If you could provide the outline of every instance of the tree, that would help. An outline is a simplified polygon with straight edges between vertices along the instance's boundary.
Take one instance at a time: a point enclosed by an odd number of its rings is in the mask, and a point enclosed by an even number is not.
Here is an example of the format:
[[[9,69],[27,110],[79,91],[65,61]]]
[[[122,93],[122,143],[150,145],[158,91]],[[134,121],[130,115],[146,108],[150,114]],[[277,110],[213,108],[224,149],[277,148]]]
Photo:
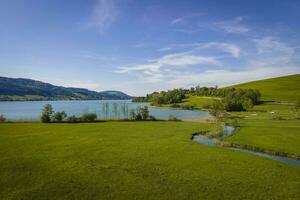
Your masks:
[[[0,123],[3,122],[7,121],[5,120],[7,119],[3,116],[5,115],[0,115]]]
[[[52,120],[56,122],[60,122],[64,120],[67,116],[67,114],[63,111],[61,112],[55,112],[52,117]]]
[[[84,114],[81,116],[81,120],[84,121],[90,121],[88,122],[95,121],[97,119],[97,115],[94,113],[85,113],[87,114]]]
[[[134,109],[130,109],[129,116],[130,114],[130,119],[133,120],[135,120],[136,116],[136,113]]]
[[[253,108],[253,102],[249,99],[245,99],[242,101],[242,105],[245,110],[250,110],[248,109]]]
[[[42,115],[41,118],[40,118],[43,123],[50,123],[51,121],[51,120],[53,113],[53,109],[51,104],[46,104],[43,109],[42,111]]]
[[[211,105],[210,108],[210,114],[216,117],[219,117],[222,112],[223,112],[224,108],[224,106],[221,101],[217,100],[214,100]]]
[[[138,114],[141,114],[142,120],[147,120],[149,117],[149,113],[148,106],[144,106],[144,107],[140,109],[140,113]]]

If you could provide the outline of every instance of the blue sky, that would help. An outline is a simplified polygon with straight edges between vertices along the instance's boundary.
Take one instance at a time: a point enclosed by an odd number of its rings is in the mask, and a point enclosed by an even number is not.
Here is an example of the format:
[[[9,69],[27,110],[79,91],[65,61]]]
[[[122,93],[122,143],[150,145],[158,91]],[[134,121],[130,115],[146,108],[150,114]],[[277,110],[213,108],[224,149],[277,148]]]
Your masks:
[[[164,0],[63,0],[0,0],[0,76],[31,78],[59,85],[81,87],[99,91],[106,90],[121,90],[132,95],[143,95],[148,92],[181,87],[226,85],[288,74],[300,73],[300,0],[254,0],[250,1],[230,0],[219,1],[209,0],[188,0],[184,1]]]

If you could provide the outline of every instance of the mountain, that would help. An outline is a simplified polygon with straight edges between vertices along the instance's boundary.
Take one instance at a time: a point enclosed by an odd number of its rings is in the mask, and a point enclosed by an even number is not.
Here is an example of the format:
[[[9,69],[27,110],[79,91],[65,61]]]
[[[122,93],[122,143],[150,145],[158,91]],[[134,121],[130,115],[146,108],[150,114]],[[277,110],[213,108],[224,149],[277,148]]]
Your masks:
[[[67,87],[57,86],[47,83],[30,79],[18,78],[14,78],[0,77],[0,101],[28,100],[105,100],[103,99],[112,100],[131,99],[132,97],[122,92],[118,91],[106,91],[100,92],[92,91],[87,89]]]
[[[232,88],[251,89],[257,89],[261,92],[262,96],[262,100],[267,101],[294,101],[298,98],[300,98],[300,74],[297,74],[293,75],[285,76],[255,81],[231,86],[228,88]]]

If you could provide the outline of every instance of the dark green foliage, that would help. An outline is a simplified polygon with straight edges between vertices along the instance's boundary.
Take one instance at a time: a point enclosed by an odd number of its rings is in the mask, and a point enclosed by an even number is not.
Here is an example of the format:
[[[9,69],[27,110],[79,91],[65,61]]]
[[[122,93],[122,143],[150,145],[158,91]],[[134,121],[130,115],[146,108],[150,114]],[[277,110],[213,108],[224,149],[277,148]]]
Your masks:
[[[70,115],[67,119],[67,122],[71,123],[75,123],[80,122],[80,118],[79,118],[74,115],[71,116]]]
[[[141,97],[143,96],[139,97],[136,97],[132,98],[132,102],[149,102],[149,99],[146,97]]]
[[[81,121],[86,121],[91,122],[96,120],[97,119],[97,115],[94,113],[88,113],[84,114],[80,117]]]
[[[150,121],[156,121],[157,120],[154,116],[150,115],[149,118]]]
[[[258,90],[246,89],[247,90],[237,89],[232,88],[228,90],[232,91],[228,93],[227,94],[223,100],[223,102],[225,106],[226,111],[243,111],[252,108],[254,104],[255,105],[259,104],[261,95],[260,96],[260,92]]]
[[[52,121],[56,122],[60,122],[64,120],[67,116],[67,114],[63,111],[61,112],[55,112],[52,117]]]
[[[140,121],[144,121],[149,119],[149,113],[148,106],[143,106],[145,107],[138,107],[134,110],[135,109],[131,109],[129,115],[130,113],[130,119],[133,120]],[[152,115],[152,119],[154,118]]]
[[[163,104],[171,104],[171,107],[180,107],[184,109],[194,109],[194,105],[187,105],[181,106],[177,103],[182,103],[183,99],[185,99],[187,95],[199,96],[216,97],[223,98],[224,109],[227,111],[243,111],[251,108],[255,105],[260,103],[261,94],[258,90],[248,89],[225,88],[209,87],[198,87],[188,90],[182,89],[177,89],[166,91],[156,92],[149,94],[145,97],[138,97],[132,100],[136,102],[143,102],[141,101],[149,102],[153,105],[161,106]],[[212,105],[208,104],[204,107],[209,109]]]
[[[209,107],[210,109],[210,114],[216,117],[219,117],[222,112],[224,111],[224,105],[221,101],[215,100],[214,100]]]
[[[147,120],[149,117],[149,111],[147,106],[142,107],[140,109],[140,113],[142,117],[143,120]]]
[[[154,105],[171,104],[181,103],[184,98],[185,98],[185,94],[187,93],[187,90],[181,89],[174,89],[172,90],[166,91],[156,92],[149,94],[148,93],[146,97],[137,97],[133,98],[132,102],[150,102]]]
[[[2,123],[6,121],[6,117],[5,119],[4,115],[0,115],[0,123]]]
[[[46,104],[43,109],[42,111],[42,115],[41,118],[40,118],[43,123],[50,123],[51,121],[51,120],[53,113],[53,109],[51,104]]]

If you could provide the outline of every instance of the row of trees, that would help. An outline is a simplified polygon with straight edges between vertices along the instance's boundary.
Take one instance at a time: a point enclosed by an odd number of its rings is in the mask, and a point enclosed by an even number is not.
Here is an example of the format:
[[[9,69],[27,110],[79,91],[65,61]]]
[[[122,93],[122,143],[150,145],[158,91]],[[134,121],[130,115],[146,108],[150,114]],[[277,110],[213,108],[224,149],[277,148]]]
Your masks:
[[[150,116],[148,107],[146,106],[142,107],[138,107],[135,109],[129,109],[127,104],[121,105],[119,108],[118,104],[112,104],[112,111],[110,110],[111,106],[109,104],[105,103],[102,106],[102,112],[104,113],[105,119],[112,119],[112,115],[113,115],[119,119],[120,119],[120,114],[122,114],[124,119],[129,120],[127,119],[140,121],[145,120],[157,120],[152,116]],[[73,115],[68,117],[66,113],[63,111],[58,112],[54,112],[54,111],[51,104],[46,104],[42,110],[41,121],[45,123],[56,122],[60,122],[64,121],[71,122],[89,122],[94,121],[98,118],[97,114],[93,113],[86,113],[82,115],[79,117]]]
[[[151,102],[152,106],[153,105],[172,104],[181,103],[183,99],[185,99],[186,98],[187,90],[181,89],[175,89],[167,91],[156,92],[149,94],[146,95],[146,97],[137,97],[133,98],[132,102]]]
[[[154,105],[171,104],[175,105],[182,102],[182,100],[186,98],[186,96],[199,96],[218,97],[223,98],[222,102],[223,106],[226,111],[241,111],[249,109],[255,105],[259,104],[261,96],[260,92],[258,90],[250,89],[225,88],[210,87],[195,87],[197,88],[185,89],[177,89],[166,91],[156,92],[149,94],[145,97],[137,97],[132,100],[135,102],[150,102]]]
[[[97,115],[94,113],[86,113],[80,116],[81,117],[71,116],[67,117],[67,115],[64,111],[56,112],[53,109],[51,104],[46,104],[43,109],[42,112],[41,118],[40,118],[43,123],[58,122],[66,121],[71,122],[79,122],[94,121],[97,119]]]

